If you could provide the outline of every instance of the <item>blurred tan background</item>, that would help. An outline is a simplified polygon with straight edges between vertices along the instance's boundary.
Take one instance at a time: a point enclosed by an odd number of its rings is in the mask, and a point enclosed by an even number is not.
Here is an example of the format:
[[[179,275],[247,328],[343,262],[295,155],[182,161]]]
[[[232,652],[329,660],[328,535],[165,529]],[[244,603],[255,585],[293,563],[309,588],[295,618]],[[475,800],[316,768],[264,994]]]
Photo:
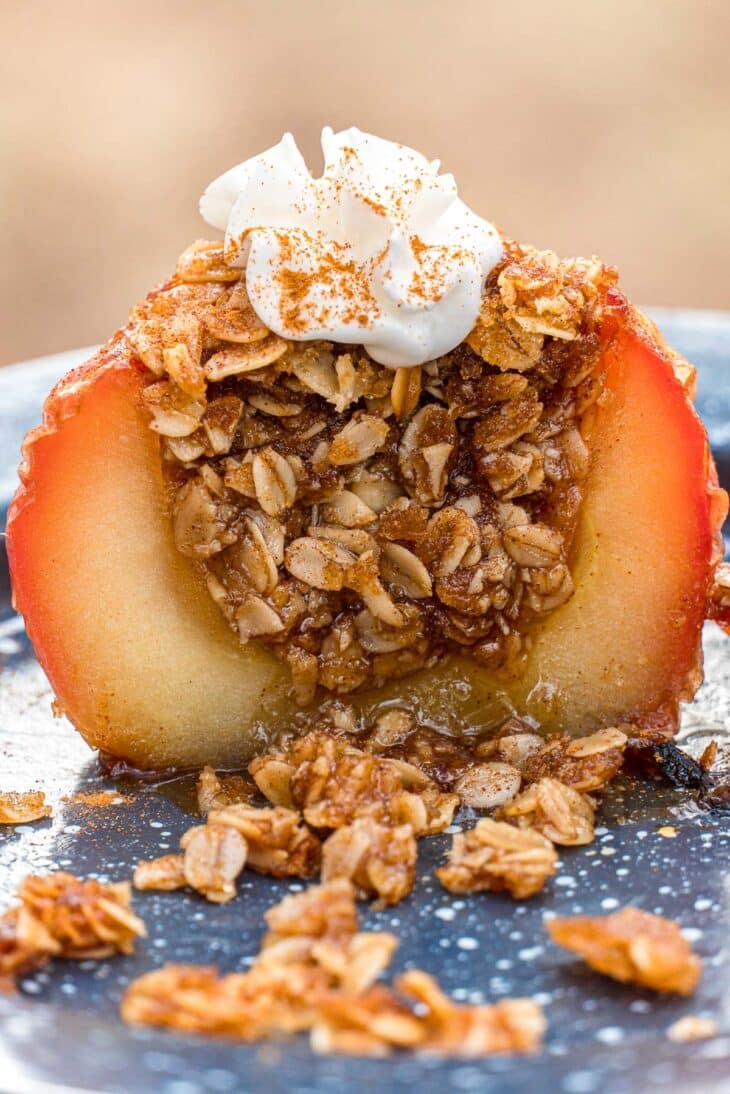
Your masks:
[[[625,288],[641,303],[729,308],[728,257],[730,242],[730,3],[726,0],[310,0],[93,0],[3,0],[0,11],[3,60],[0,90],[2,287],[0,364],[105,339],[123,321],[131,304],[168,273],[186,243],[208,231],[196,213],[199,192],[219,172],[270,145],[291,128],[314,169],[319,170],[318,132],[322,124],[358,126],[412,145],[454,171],[464,199],[514,236],[567,253],[596,253],[620,266]]]

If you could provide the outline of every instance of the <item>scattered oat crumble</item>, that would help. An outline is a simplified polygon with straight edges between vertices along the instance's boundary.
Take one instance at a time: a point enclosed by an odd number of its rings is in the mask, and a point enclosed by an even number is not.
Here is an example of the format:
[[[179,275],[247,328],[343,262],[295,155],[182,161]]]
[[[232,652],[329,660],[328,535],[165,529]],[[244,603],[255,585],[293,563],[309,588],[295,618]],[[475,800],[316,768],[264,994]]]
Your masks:
[[[413,887],[417,854],[416,840],[410,825],[388,827],[369,817],[364,817],[336,830],[325,842],[322,849],[322,878],[324,882],[340,877],[349,878],[362,894],[374,894],[386,904],[396,903],[405,897]]]
[[[15,989],[16,979],[40,968],[52,957],[59,953],[60,945],[39,919],[22,906],[5,913],[0,919],[0,992],[9,992]]]
[[[346,996],[331,993],[323,997],[319,1009],[319,1013],[310,1033],[311,1048],[318,1054],[331,1054],[335,1053],[385,1057],[395,1049],[419,1049],[426,1039],[426,1033],[422,1022],[404,1002],[385,986],[377,984],[359,995]]]
[[[207,823],[233,828],[244,838],[248,849],[246,865],[258,872],[278,877],[292,876],[311,877],[317,872],[320,864],[321,848],[319,839],[303,824],[298,813],[285,807],[257,808],[241,802],[210,812]]]
[[[361,750],[346,742],[317,732],[293,740],[285,752],[272,753],[258,758],[250,764],[249,769],[261,791],[276,805],[293,805],[301,810],[307,823],[316,828],[339,828],[360,817],[369,816],[385,825],[410,824],[416,836],[442,831],[451,823],[459,802],[458,795],[440,792],[437,786],[416,767],[401,760],[383,758]]]
[[[577,791],[585,793],[598,790],[613,779],[623,763],[623,755],[631,726],[602,729],[587,737],[573,738],[559,734],[547,738],[543,747],[536,749],[527,758],[522,769],[523,778],[526,783],[536,782],[546,777],[557,780]]]
[[[443,886],[451,892],[462,893],[486,890],[507,891],[516,899],[524,899],[540,891],[548,878],[555,873],[557,855],[551,842],[536,831],[516,828],[509,824],[485,818],[468,832],[454,835],[448,863],[436,871],[436,875]]]
[[[236,896],[236,880],[246,866],[258,872],[278,877],[293,876],[312,877],[319,869],[321,854],[320,840],[302,823],[299,813],[283,807],[256,808],[242,801],[221,808],[214,808],[208,813],[206,823],[188,829],[180,839],[183,855],[166,855],[156,859],[138,863],[134,875],[134,885],[140,889],[173,890],[188,885],[213,902],[226,903]]]
[[[595,805],[590,797],[554,779],[545,777],[534,783],[499,811],[500,818],[511,821],[523,829],[533,828],[555,843],[570,846],[591,843],[594,838]]]
[[[189,828],[181,837],[180,845],[183,850],[183,871],[186,883],[214,903],[226,903],[236,896],[236,880],[246,864],[248,848],[246,841],[237,830],[228,826],[211,823]]]
[[[125,881],[105,885],[94,880],[81,880],[68,873],[59,871],[45,876],[29,876],[20,885],[18,893],[23,906],[40,921],[60,946],[59,956],[70,958],[108,957],[115,953],[128,954],[133,952],[136,938],[147,936],[144,924],[131,910],[131,885]]]
[[[46,803],[44,793],[40,791],[29,791],[27,792],[6,792],[0,793],[0,824],[26,824],[52,816],[52,807]]]
[[[186,883],[183,854],[168,854],[149,861],[140,861],[135,869],[133,877],[133,884],[136,889],[143,890],[154,890],[171,891],[184,887]]]
[[[396,986],[402,993],[412,998],[426,1010],[423,1021],[427,1034],[421,1046],[423,1051],[459,1056],[482,1056],[504,1053],[530,1053],[540,1048],[546,1027],[546,1023],[541,1007],[530,999],[505,999],[492,1005],[457,1006],[442,992],[434,978],[419,970],[411,970],[398,978]]]
[[[39,968],[52,956],[77,959],[109,957],[116,953],[129,954],[133,952],[136,939],[146,935],[144,924],[130,909],[131,888],[128,881],[105,885],[93,880],[84,881],[61,871],[43,876],[27,876],[18,888],[20,904],[8,910],[0,919],[0,989],[12,989],[16,977]]]
[[[607,916],[580,916],[549,919],[544,923],[553,941],[580,956],[595,970],[622,982],[632,982],[659,992],[674,992],[684,995],[693,994],[701,975],[701,963],[681,933],[679,926],[671,920],[630,907]]]
[[[459,1056],[480,1056],[504,1052],[530,1052],[540,1046],[545,1024],[540,1007],[528,1000],[505,1000],[493,1006],[456,1006],[426,974],[413,970],[396,981],[396,991],[375,981],[390,963],[398,941],[391,934],[358,931],[354,889],[348,881],[339,879],[286,898],[266,913],[269,931],[249,972],[220,976],[214,968],[170,965],[141,977],[129,984],[120,1008],[125,1022],[253,1041],[275,1034],[309,1031],[313,1051],[385,1056],[397,1048]]]

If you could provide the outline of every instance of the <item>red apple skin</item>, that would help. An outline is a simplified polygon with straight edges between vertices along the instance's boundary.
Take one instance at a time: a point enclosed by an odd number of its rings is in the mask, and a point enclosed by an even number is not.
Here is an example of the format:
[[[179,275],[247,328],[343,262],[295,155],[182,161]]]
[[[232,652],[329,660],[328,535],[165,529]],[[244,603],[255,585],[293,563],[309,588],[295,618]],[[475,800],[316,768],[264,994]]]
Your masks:
[[[285,669],[254,642],[242,648],[211,600],[199,575],[174,546],[157,436],[149,430],[139,395],[152,376],[136,361],[122,331],[86,365],[68,375],[48,397],[43,424],[26,437],[20,487],[10,509],[7,533],[14,597],[40,661],[66,714],[90,744],[143,768],[239,765],[292,713]],[[396,695],[416,703],[423,713],[451,730],[495,723],[512,711],[536,717],[547,728],[579,733],[617,722],[646,722],[692,696],[701,679],[700,639],[728,496],[718,486],[705,431],[690,402],[695,373],[666,347],[656,329],[616,291],[609,297],[603,333],[606,394],[583,428],[593,457],[572,558],[576,590],[572,598],[532,632],[532,651],[523,676],[512,680],[492,676],[468,659],[453,658],[436,668],[355,698],[362,708]]]
[[[150,375],[131,358],[125,339],[118,337],[89,362],[63,379],[47,400],[43,425],[26,438],[20,488],[8,514],[8,549],[16,609],[22,614],[38,657],[65,712],[91,745],[143,767],[198,766],[213,756],[228,763],[241,758],[251,715],[284,679],[284,671],[269,654],[257,648],[246,657],[194,569],[174,547],[157,437],[148,429],[139,396]],[[224,702],[210,703],[211,693],[224,697]]]

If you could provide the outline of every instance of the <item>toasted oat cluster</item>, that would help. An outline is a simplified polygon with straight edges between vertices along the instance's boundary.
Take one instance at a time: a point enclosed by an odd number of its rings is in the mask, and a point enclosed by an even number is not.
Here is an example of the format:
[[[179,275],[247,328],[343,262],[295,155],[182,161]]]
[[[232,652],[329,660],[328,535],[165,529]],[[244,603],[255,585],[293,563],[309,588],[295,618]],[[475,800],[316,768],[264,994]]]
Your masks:
[[[583,916],[556,918],[546,921],[546,926],[553,941],[582,957],[595,970],[621,982],[632,982],[659,992],[674,992],[684,995],[693,994],[701,975],[701,964],[675,922],[632,907],[627,907],[607,916]]]
[[[441,735],[403,708],[388,706],[366,718],[338,699],[321,706],[316,729],[297,737],[294,732],[282,736],[274,750],[253,760],[248,767],[254,783],[241,776],[220,776],[206,767],[198,779],[198,803],[207,823],[190,828],[181,839],[182,853],[139,863],[133,877],[136,888],[170,890],[190,886],[213,902],[227,902],[236,895],[236,882],[245,867],[277,877],[312,877],[321,869],[321,880],[348,879],[361,896],[375,896],[382,904],[397,903],[410,892],[414,884],[418,838],[444,831],[451,823],[459,805],[494,813],[468,832],[454,835],[448,863],[437,874],[443,885],[453,891],[506,890],[519,900],[537,893],[554,872],[557,859],[553,844],[576,845],[592,842],[597,802],[575,786],[602,787],[621,767],[627,736],[622,730],[607,728],[577,741],[561,734],[542,738],[526,723],[512,717],[497,737],[476,743]],[[273,806],[260,808],[249,803],[258,789]],[[544,770],[559,771],[574,785],[539,773]]]
[[[417,1002],[426,1012],[423,1020],[427,1031],[423,1049],[445,1055],[478,1056],[512,1052],[532,1052],[539,1048],[546,1028],[546,1022],[540,1006],[529,999],[505,999],[494,1005],[456,1006],[441,990],[434,978],[415,968],[401,976],[396,983],[399,990]]]
[[[146,935],[144,924],[131,910],[131,885],[127,882],[105,884],[92,880],[81,880],[68,873],[60,871],[44,876],[29,876],[21,883],[18,893],[23,907],[40,921],[59,946],[59,955],[68,958],[98,958],[110,956],[115,953],[129,954],[133,952],[136,939]]]
[[[359,817],[368,816],[389,826],[409,824],[417,836],[440,832],[450,824],[459,803],[458,795],[443,792],[417,767],[405,761],[377,756],[355,747],[346,741],[320,732],[311,732],[303,737],[294,739],[285,751],[270,753],[252,761],[249,769],[262,793],[276,805],[293,805],[301,810],[307,823],[317,828],[341,828]]]
[[[52,813],[51,806],[46,803],[44,793],[40,791],[30,791],[26,792],[0,792],[0,824],[25,824],[49,817]]]
[[[350,879],[362,895],[373,895],[385,903],[396,903],[412,889],[417,854],[416,837],[441,831],[450,824],[460,800],[457,794],[443,792],[422,770],[402,760],[379,757],[321,731],[290,740],[287,747],[253,760],[249,768],[260,790],[273,806],[258,808],[241,800],[215,807],[229,795],[252,797],[245,779],[238,775],[236,783],[224,783],[208,768],[198,781],[198,799],[206,810],[206,823],[187,829],[180,841],[182,853],[139,863],[133,878],[137,889],[173,890],[187,885],[214,902],[225,903],[236,895],[236,880],[245,867],[276,877],[313,877],[322,868],[322,880]],[[335,829],[321,845],[319,834]]]
[[[21,905],[5,913],[0,919],[0,992],[10,992],[14,990],[17,979],[40,968],[52,957],[59,953],[60,945],[39,919]]]
[[[554,843],[571,846],[591,843],[594,838],[595,803],[590,797],[554,779],[542,778],[530,786],[500,810],[499,817],[515,822],[521,829],[531,829],[541,833]]]
[[[0,990],[11,990],[17,977],[41,967],[48,959],[55,956],[78,959],[107,957],[117,953],[128,954],[133,952],[136,938],[146,935],[144,924],[130,909],[131,888],[128,882],[105,885],[93,880],[84,881],[61,871],[44,876],[27,876],[18,889],[20,904],[7,911],[0,919]]]
[[[484,817],[471,831],[454,835],[448,863],[435,872],[443,886],[451,892],[464,893],[487,890],[496,892],[507,891],[516,899],[525,899],[540,891],[548,878],[556,872],[557,855],[550,840],[538,832],[518,828],[506,823]]]
[[[210,814],[208,823],[233,828],[245,839],[248,850],[247,865],[256,871],[278,877],[291,876],[310,877],[318,870],[320,861],[320,841],[302,822],[298,812],[281,807],[259,809],[240,803]]]
[[[623,763],[623,756],[631,727],[625,726],[602,729],[588,736],[575,739],[558,734],[548,738],[546,743],[527,757],[522,769],[525,781],[534,782],[549,777],[584,793],[598,790],[613,778]]]
[[[539,1048],[545,1025],[540,1007],[528,1000],[505,1000],[492,1007],[457,1007],[440,990],[435,981],[415,969],[396,981],[397,992],[375,981],[388,966],[398,943],[393,934],[359,932],[353,887],[345,880],[337,880],[288,897],[265,914],[269,930],[252,968],[246,973],[221,976],[212,968],[170,965],[139,978],[130,985],[122,1002],[121,1015],[129,1023],[163,1026],[188,1032],[223,1035],[251,1041],[275,1034],[309,1030],[314,1051],[385,1055],[397,1048],[476,1056],[502,1052],[527,1052]],[[409,999],[421,1006],[418,1012],[408,1003]]]
[[[302,823],[299,813],[287,808],[256,808],[242,802],[209,811],[205,824],[191,827],[180,838],[181,854],[168,854],[157,859],[138,863],[134,875],[134,886],[139,889],[174,890],[188,885],[212,902],[226,903],[236,896],[236,880],[246,866],[258,872],[277,877],[293,876],[312,877],[319,868],[321,853],[320,840]]]
[[[221,244],[199,242],[183,254],[172,282],[133,311],[126,337],[155,380],[144,391],[152,429],[162,437],[176,546],[199,565],[209,591],[243,643],[257,638],[289,665],[298,699],[305,704],[319,687],[342,694],[413,671],[452,649],[467,650],[491,668],[517,667],[529,648],[529,625],[566,602],[573,588],[568,559],[590,457],[580,431],[584,414],[600,395],[598,332],[605,295],[616,274],[594,260],[559,261],[555,255],[507,243],[505,260],[490,274],[479,319],[467,342],[423,367],[388,369],[373,362],[362,348],[322,342],[287,342],[264,328],[250,305],[240,270],[226,265]]]
[[[393,827],[384,825],[370,817],[364,817],[336,830],[323,844],[322,879],[324,883],[333,878],[350,879],[362,895],[377,895],[385,903],[397,903],[411,891],[414,881],[417,852],[416,840],[411,826],[406,824]]]

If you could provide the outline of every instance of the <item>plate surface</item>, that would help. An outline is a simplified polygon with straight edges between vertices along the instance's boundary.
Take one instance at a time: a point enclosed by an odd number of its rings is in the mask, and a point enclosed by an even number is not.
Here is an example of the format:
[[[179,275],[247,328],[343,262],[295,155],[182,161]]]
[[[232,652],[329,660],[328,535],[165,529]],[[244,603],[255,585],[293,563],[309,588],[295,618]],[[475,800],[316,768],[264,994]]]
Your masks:
[[[544,1004],[550,1027],[545,1049],[537,1058],[446,1061],[398,1056],[386,1061],[313,1057],[303,1039],[249,1046],[129,1029],[117,1019],[118,1000],[130,979],[167,961],[213,963],[228,971],[244,969],[258,947],[264,909],[297,886],[244,873],[236,900],[222,908],[185,893],[140,893],[134,901],[150,932],[134,957],[101,962],[57,963],[23,982],[20,996],[0,998],[0,1086],[7,1091],[163,1091],[173,1094],[266,1089],[311,1094],[343,1090],[473,1090],[509,1094],[550,1089],[575,1094],[665,1091],[730,1091],[730,817],[699,810],[690,791],[647,789],[625,778],[606,800],[596,841],[591,847],[565,850],[558,875],[543,895],[523,904],[489,893],[453,900],[431,876],[450,841],[448,835],[420,842],[418,880],[414,893],[398,907],[375,914],[362,904],[361,920],[367,928],[393,930],[401,941],[393,968],[417,965],[435,974],[458,1000],[480,1001],[528,994]],[[6,907],[21,876],[57,867],[104,880],[128,878],[137,860],[176,850],[178,837],[192,822],[190,788],[183,780],[161,787],[118,784],[123,800],[103,808],[86,807],[75,795],[111,786],[100,779],[95,756],[65,722],[52,719],[50,690],[10,604],[7,566],[0,558],[0,737],[3,789],[43,788],[54,805],[54,820],[0,831],[0,899]],[[705,972],[698,994],[689,1002],[659,997],[597,977],[548,942],[542,923],[545,914],[596,914],[628,903],[678,919],[703,959]],[[707,421],[725,486],[730,480],[730,315],[696,312],[656,312],[668,340],[700,366],[700,409]],[[18,448],[24,431],[39,421],[41,402],[54,380],[90,354],[83,349],[0,371],[0,514],[14,487]],[[707,681],[684,717],[684,729],[693,748],[730,730],[730,642],[709,626],[705,638]],[[682,1014],[711,1015],[719,1025],[718,1037],[677,1046],[666,1040],[666,1028]],[[664,838],[657,829],[671,823],[677,838]]]

